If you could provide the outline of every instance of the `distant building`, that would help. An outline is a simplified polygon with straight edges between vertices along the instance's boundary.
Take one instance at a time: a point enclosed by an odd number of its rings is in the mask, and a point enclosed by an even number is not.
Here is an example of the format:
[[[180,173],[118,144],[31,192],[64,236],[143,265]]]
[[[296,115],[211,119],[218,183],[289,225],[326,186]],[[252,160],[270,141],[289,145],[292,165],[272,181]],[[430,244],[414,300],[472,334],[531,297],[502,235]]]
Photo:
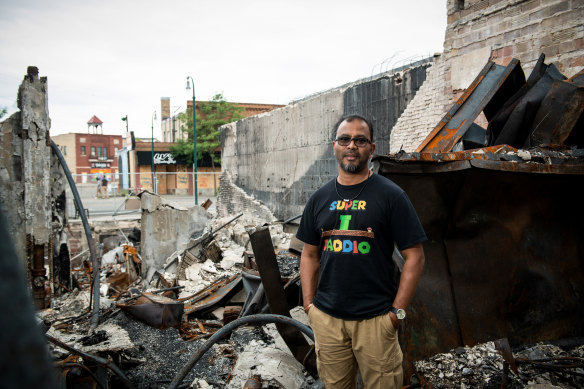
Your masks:
[[[59,147],[72,174],[76,175],[76,183],[86,183],[91,182],[94,177],[101,173],[109,177],[111,181],[118,172],[117,152],[123,148],[122,135],[106,135],[97,133],[97,129],[103,123],[94,115],[88,123],[88,133],[71,133],[51,136],[51,138]],[[89,133],[92,128],[96,133]]]
[[[178,118],[180,107],[174,107],[171,111],[170,98],[166,97],[161,97],[161,126],[162,142],[176,142],[180,139],[183,140],[187,139],[187,134],[183,131],[181,129],[182,122]],[[246,103],[231,102],[229,103],[244,109],[241,113],[243,117],[247,117],[267,112],[279,108],[284,107],[284,105],[268,104]],[[200,115],[199,106],[200,103],[205,103],[208,101],[200,101],[196,100],[197,111],[197,115]],[[192,107],[192,99],[187,102],[187,109]]]

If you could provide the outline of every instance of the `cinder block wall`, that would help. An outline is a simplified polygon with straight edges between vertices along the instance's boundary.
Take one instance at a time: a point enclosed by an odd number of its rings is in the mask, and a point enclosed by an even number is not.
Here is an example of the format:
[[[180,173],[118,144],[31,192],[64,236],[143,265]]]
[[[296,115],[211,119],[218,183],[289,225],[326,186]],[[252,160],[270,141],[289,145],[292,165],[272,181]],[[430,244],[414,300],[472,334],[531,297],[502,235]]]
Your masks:
[[[362,80],[345,86],[310,96],[302,100],[268,113],[247,118],[223,127],[221,133],[223,171],[230,176],[230,180],[222,180],[218,202],[230,202],[229,207],[217,207],[229,214],[249,206],[249,201],[244,201],[237,189],[242,189],[249,196],[260,201],[270,209],[278,219],[285,219],[301,213],[306,202],[311,194],[336,175],[337,165],[332,152],[333,126],[342,115],[354,113],[363,115],[371,119],[376,129],[374,136],[380,154],[386,154],[389,150],[389,139],[393,127],[399,117],[425,80],[428,61],[404,70],[385,73],[373,79]]]

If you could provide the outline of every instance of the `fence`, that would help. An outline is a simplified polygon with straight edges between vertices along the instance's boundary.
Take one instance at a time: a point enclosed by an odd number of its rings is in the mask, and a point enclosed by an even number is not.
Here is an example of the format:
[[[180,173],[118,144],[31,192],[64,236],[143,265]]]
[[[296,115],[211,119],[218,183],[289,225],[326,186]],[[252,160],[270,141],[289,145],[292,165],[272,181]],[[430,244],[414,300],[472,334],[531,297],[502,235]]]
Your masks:
[[[107,188],[105,192],[106,196],[132,195],[144,190],[163,195],[193,196],[194,190],[193,172],[143,172],[141,173],[116,173],[104,174],[108,181]],[[87,174],[73,174],[74,179],[78,189],[82,197],[101,197],[102,195],[99,189],[98,180],[99,175],[95,173]],[[222,172],[197,172],[196,177],[197,191],[200,196],[215,196],[219,185],[219,177]]]

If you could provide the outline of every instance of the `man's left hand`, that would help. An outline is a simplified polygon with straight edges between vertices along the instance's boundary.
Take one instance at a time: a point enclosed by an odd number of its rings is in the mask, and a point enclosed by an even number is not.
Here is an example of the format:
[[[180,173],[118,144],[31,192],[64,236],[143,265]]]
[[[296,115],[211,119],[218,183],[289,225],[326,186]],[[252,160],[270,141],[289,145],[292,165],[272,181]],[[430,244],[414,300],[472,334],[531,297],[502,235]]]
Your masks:
[[[389,316],[395,330],[396,328],[396,331],[399,327],[400,322],[396,315],[392,312],[391,311],[387,314],[389,314]]]

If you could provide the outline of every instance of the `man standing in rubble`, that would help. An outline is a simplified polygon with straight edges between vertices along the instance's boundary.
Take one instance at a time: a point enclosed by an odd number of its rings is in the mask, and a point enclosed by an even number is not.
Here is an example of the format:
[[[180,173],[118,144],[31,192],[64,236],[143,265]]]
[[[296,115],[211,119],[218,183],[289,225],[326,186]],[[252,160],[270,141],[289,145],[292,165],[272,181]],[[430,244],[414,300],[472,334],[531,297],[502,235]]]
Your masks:
[[[334,127],[333,151],[338,163],[338,176],[314,193],[306,204],[297,236],[304,244],[300,266],[300,272],[305,310],[308,314],[315,336],[318,373],[327,389],[347,389],[356,387],[357,366],[361,373],[366,389],[400,388],[403,382],[402,353],[398,342],[397,329],[404,318],[420,277],[425,260],[422,244],[427,238],[415,211],[405,192],[391,181],[370,171],[367,166],[375,148],[373,141],[373,127],[369,120],[357,115],[342,117]],[[395,244],[406,260],[398,283],[394,281],[395,263],[391,260]]]

